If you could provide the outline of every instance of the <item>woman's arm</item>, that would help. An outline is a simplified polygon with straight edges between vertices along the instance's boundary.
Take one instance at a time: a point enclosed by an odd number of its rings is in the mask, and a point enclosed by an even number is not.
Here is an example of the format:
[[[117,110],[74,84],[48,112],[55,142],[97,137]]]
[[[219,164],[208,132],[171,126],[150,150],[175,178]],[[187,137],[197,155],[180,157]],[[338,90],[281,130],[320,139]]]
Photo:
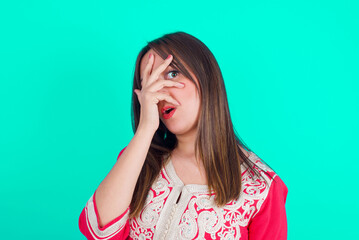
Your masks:
[[[145,160],[153,137],[153,132],[147,130],[143,128],[139,127],[134,136],[119,158],[114,166],[106,177],[97,188],[95,197],[99,218],[99,225],[102,227],[123,213],[129,207],[135,187],[136,183]]]
[[[175,87],[183,88],[183,85],[174,81],[159,79],[159,75],[165,70],[172,60],[172,56],[168,58],[154,70],[151,72],[152,66],[154,59],[151,54],[144,70],[141,90],[135,89],[141,108],[139,125],[133,138],[108,175],[99,186],[96,192],[96,199],[98,210],[100,217],[100,226],[106,225],[110,221],[124,212],[128,207],[132,199],[133,192],[145,160],[153,137],[159,125],[159,121],[158,102],[164,100],[178,105],[180,104],[169,95],[158,91],[165,87]]]
[[[129,228],[129,208],[123,213],[119,216],[104,226],[99,226],[99,216],[97,208],[95,199],[96,191],[95,192],[88,201],[85,207],[82,211],[80,215],[79,222],[79,227],[82,234],[89,240],[107,239],[108,240],[123,240],[128,238],[130,226]]]
[[[95,192],[88,201],[81,213],[79,219],[79,227],[82,234],[89,240],[105,239],[112,240],[121,240],[126,239],[129,234],[129,206],[138,176],[143,165],[154,133],[139,126],[129,145],[122,150],[119,155],[116,163],[110,172],[101,183]]]
[[[168,58],[154,70],[152,71],[152,65],[154,61],[154,57],[150,54],[149,59],[144,70],[141,90],[135,89],[141,108],[139,124],[134,136],[128,145],[123,151],[116,163],[90,199],[80,216],[79,223],[81,232],[89,239],[125,239],[128,232],[128,213],[134,190],[140,173],[146,158],[154,134],[158,128],[160,119],[159,116],[158,105],[159,101],[166,101],[176,105],[180,104],[167,93],[159,92],[163,87],[175,87],[184,88],[183,84],[178,83],[174,81],[159,79],[159,75],[165,70],[172,60],[172,55]]]

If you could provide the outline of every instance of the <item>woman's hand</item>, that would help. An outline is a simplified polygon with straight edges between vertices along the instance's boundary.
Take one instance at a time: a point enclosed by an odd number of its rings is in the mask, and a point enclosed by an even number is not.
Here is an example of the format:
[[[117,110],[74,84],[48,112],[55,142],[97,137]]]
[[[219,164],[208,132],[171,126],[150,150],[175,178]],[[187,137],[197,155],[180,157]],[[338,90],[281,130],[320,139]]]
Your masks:
[[[141,81],[142,88],[141,90],[137,89],[134,90],[141,106],[139,126],[149,129],[154,132],[158,129],[159,125],[159,113],[157,104],[161,101],[164,100],[169,103],[176,104],[178,107],[179,103],[168,94],[163,92],[157,92],[164,87],[176,87],[183,88],[184,86],[183,84],[170,80],[158,79],[160,74],[166,69],[173,59],[172,55],[169,55],[165,61],[154,70],[151,72],[154,60],[153,54],[150,54],[148,62],[144,70],[142,83]]]

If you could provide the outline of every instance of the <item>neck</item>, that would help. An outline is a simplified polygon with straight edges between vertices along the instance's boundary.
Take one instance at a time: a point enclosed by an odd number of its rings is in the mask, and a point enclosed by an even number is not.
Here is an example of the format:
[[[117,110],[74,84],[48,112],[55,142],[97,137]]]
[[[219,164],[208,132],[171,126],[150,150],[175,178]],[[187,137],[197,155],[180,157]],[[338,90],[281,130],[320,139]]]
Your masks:
[[[177,147],[174,149],[172,154],[180,158],[196,161],[195,150],[195,143],[197,135],[198,134],[194,131],[193,131],[183,135],[176,135],[177,141]]]

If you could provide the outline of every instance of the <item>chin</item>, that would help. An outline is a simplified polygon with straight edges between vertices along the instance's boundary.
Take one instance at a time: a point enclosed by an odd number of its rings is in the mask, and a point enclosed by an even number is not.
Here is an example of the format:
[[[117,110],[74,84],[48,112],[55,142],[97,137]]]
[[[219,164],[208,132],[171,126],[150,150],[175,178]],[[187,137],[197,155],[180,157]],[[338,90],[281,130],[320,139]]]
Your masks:
[[[189,128],[182,125],[178,125],[176,126],[169,124],[165,126],[167,127],[167,129],[172,133],[176,135],[182,135],[188,133],[192,130],[193,132],[193,128]]]
[[[176,135],[179,134],[180,134],[184,131],[180,129],[175,127],[166,126],[168,130],[172,133]]]

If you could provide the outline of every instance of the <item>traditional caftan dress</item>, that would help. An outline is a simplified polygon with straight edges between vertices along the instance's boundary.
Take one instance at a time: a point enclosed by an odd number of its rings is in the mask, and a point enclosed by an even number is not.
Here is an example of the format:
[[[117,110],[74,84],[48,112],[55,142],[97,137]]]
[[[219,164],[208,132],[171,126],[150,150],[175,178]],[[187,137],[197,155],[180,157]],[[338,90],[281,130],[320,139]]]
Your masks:
[[[214,190],[210,193],[207,185],[189,184],[185,185],[177,175],[170,159],[163,168],[149,191],[145,205],[139,217],[129,219],[130,206],[119,216],[104,226],[99,227],[99,216],[96,205],[95,197],[96,191],[92,195],[81,212],[79,219],[79,227],[82,234],[88,239],[114,240],[145,239],[211,239],[266,240],[282,240],[287,239],[287,222],[285,205],[288,189],[285,184],[275,172],[263,163],[256,154],[250,152],[249,159],[263,169],[255,167],[267,181],[268,185],[263,179],[254,178],[249,174],[249,170],[242,165],[242,191],[240,197],[236,200],[232,200],[223,207],[217,207],[214,203]],[[270,179],[264,172],[268,173],[275,178]],[[119,155],[123,152],[124,148]]]

